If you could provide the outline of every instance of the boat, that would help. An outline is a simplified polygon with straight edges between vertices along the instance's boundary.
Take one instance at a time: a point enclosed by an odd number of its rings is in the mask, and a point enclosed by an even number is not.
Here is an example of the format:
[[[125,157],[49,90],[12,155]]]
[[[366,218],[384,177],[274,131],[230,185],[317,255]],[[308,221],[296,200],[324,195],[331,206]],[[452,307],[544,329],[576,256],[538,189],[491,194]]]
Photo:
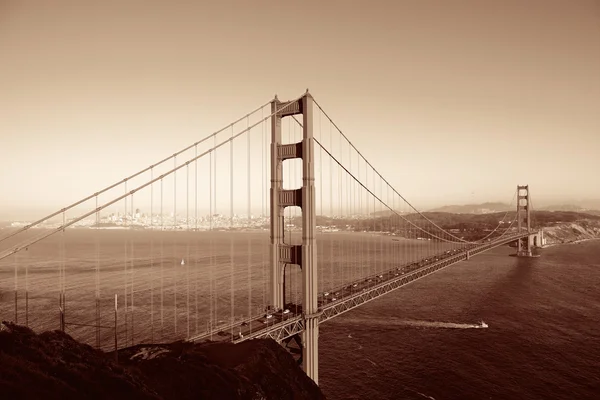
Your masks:
[[[182,258],[181,263],[182,266],[185,265],[185,262]]]
[[[488,325],[483,321],[481,321],[480,326],[482,328],[488,328]]]

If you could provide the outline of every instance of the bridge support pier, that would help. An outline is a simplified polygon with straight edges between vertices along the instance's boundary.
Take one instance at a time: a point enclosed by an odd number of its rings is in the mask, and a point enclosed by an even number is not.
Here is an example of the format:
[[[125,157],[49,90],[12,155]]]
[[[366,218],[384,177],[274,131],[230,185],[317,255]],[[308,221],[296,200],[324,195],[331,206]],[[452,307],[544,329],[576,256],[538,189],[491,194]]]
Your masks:
[[[302,335],[302,342],[303,346],[302,351],[302,356],[303,368],[306,374],[311,377],[316,384],[318,384],[318,361],[319,357],[318,348],[319,326],[319,315],[315,314],[309,316],[305,314],[305,329]]]
[[[306,94],[299,100],[292,102],[280,102],[276,96],[271,105],[272,113],[271,172],[271,290],[271,306],[276,310],[281,310],[284,306],[285,275],[283,273],[285,264],[296,264],[301,267],[303,279],[302,286],[303,299],[302,310],[305,324],[302,336],[302,361],[304,370],[309,377],[318,384],[318,353],[319,319],[317,297],[318,293],[317,278],[316,223],[313,126],[313,99],[307,90]],[[302,245],[294,245],[284,242],[284,208],[291,206],[297,206],[302,208]],[[302,113],[303,119],[303,140],[299,143],[281,144],[281,118]],[[303,183],[300,189],[283,190],[282,167],[283,160],[301,158],[303,167]]]
[[[544,237],[543,230],[539,230],[538,232],[529,236],[529,246],[533,248],[542,248],[544,247],[546,243],[546,239]]]

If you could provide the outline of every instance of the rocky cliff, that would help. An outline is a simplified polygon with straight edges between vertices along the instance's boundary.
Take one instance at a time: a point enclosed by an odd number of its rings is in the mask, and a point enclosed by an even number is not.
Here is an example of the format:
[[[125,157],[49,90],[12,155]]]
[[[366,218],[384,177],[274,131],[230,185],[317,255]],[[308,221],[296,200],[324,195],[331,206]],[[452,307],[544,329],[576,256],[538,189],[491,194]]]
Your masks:
[[[235,345],[228,343],[213,343],[195,344],[180,342],[163,345],[141,345],[120,351],[118,364],[114,359],[114,354],[107,354],[74,340],[67,334],[57,331],[36,334],[27,328],[4,322],[0,326],[0,391],[5,399],[88,399],[92,398],[165,399],[243,399],[251,400],[268,399],[325,399],[317,385],[310,380],[284,349],[272,340],[254,340]]]
[[[572,222],[557,222],[543,228],[546,244],[549,245],[574,242],[591,239],[600,238],[600,221],[596,220],[589,220],[585,219]]]

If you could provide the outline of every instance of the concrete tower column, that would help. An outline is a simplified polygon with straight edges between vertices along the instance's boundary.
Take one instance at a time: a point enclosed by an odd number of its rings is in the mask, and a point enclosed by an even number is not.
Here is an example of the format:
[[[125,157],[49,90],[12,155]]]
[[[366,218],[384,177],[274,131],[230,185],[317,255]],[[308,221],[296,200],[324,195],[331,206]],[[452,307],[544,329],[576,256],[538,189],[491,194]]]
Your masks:
[[[302,306],[305,328],[302,334],[302,351],[303,367],[306,374],[318,384],[318,329],[319,317],[317,297],[318,291],[317,280],[315,187],[313,121],[313,97],[307,92],[301,99],[291,102],[279,102],[276,97],[272,103],[272,112],[271,171],[271,295],[271,306],[277,310],[284,307],[284,284],[285,277],[283,273],[285,265],[294,264],[301,266],[303,279],[303,302]],[[284,209],[291,206],[297,206],[302,208],[302,245],[284,244]],[[283,190],[282,161],[301,157],[303,165],[303,179],[302,188]],[[303,114],[303,140],[298,143],[281,144],[281,118]]]
[[[281,107],[281,103],[276,96],[271,103],[272,118],[271,116],[271,177],[270,200],[270,233],[271,247],[270,262],[271,266],[270,283],[270,305],[276,310],[283,308],[283,265],[280,260],[279,249],[283,243],[284,225],[284,216],[283,207],[280,206],[279,197],[283,185],[282,176],[282,161],[279,155],[279,148],[281,144],[281,115],[275,112]]]
[[[319,321],[317,297],[318,293],[317,267],[316,232],[315,183],[314,164],[313,115],[313,98],[308,92],[302,99],[303,127],[302,157],[303,163],[302,210],[302,249],[301,264],[303,276],[303,311],[305,315],[305,330],[303,334],[303,362],[305,371],[318,385],[318,349]]]

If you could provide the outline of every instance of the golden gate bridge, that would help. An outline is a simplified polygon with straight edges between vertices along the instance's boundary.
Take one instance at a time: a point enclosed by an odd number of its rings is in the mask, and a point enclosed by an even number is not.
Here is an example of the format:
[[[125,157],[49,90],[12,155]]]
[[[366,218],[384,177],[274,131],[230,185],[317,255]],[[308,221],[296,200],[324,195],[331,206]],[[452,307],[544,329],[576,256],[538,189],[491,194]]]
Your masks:
[[[0,316],[36,330],[60,329],[105,351],[145,343],[212,340],[239,342],[256,338],[271,338],[287,346],[298,358],[307,374],[318,384],[318,325],[403,286],[496,247],[516,242],[516,256],[530,257],[543,240],[542,233],[534,230],[529,186],[518,186],[511,194],[515,212],[506,212],[496,225],[473,240],[447,230],[416,208],[391,185],[354,145],[308,91],[296,99],[282,103],[277,97],[207,137],[105,188],[36,221],[8,229],[0,239]]]

